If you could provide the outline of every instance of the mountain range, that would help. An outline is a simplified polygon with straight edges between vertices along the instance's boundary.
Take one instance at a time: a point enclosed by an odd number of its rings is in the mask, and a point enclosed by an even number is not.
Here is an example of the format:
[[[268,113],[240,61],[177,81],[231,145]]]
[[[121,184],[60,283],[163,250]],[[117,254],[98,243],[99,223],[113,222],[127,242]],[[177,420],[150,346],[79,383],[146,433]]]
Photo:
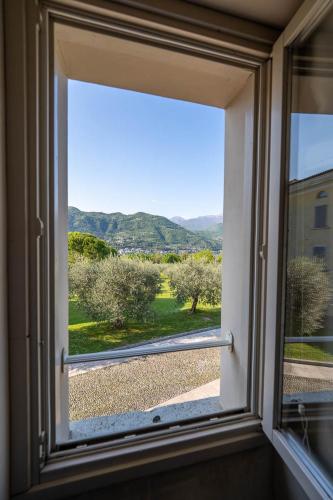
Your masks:
[[[218,252],[221,248],[221,240],[213,233],[209,233],[209,227],[201,232],[192,231],[173,221],[161,216],[149,214],[142,212],[128,215],[120,213],[86,212],[74,207],[69,207],[68,214],[68,231],[78,231],[92,234],[107,241],[117,249],[125,251],[159,251],[190,252],[208,248]]]
[[[209,215],[205,216],[201,216],[194,218],[186,219],[182,217],[177,216],[169,219],[181,226],[195,233],[199,236],[210,241],[214,241],[214,243],[218,245],[219,248],[222,248],[223,238],[223,219],[222,215]]]
[[[221,224],[223,220],[222,215],[209,215],[205,216],[201,216],[194,218],[186,219],[182,217],[178,216],[172,217],[170,220],[183,227],[191,231],[202,231],[210,229],[218,224]]]

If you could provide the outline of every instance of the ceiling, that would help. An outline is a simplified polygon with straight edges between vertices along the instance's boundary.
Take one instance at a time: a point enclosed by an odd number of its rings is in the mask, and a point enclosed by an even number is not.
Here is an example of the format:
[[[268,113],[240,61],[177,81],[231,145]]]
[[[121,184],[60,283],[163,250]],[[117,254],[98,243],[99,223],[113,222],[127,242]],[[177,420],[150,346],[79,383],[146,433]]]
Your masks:
[[[190,3],[194,3],[202,6],[216,9],[224,13],[261,23],[278,28],[284,28],[297,10],[303,2],[303,0],[185,0]]]

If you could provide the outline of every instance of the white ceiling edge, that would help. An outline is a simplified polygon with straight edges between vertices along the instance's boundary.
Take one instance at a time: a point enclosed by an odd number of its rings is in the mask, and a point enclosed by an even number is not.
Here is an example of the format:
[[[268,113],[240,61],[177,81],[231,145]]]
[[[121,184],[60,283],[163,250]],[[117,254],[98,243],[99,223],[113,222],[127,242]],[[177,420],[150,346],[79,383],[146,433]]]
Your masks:
[[[120,88],[222,108],[226,108],[244,86],[251,73],[249,70],[199,57],[185,54],[146,44],[59,24],[55,26],[56,47],[63,71],[68,78]]]

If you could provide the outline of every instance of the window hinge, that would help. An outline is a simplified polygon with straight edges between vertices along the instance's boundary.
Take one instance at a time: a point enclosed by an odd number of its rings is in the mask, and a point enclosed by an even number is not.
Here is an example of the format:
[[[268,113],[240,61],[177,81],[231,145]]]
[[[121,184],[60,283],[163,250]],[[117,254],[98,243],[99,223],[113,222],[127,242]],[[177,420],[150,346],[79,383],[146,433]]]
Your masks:
[[[44,430],[40,433],[39,437],[40,453],[40,463],[43,464],[45,463],[47,451],[47,435],[45,431]]]
[[[259,255],[262,260],[266,260],[267,256],[267,246],[268,245],[264,244],[262,245],[261,246],[259,251]]]

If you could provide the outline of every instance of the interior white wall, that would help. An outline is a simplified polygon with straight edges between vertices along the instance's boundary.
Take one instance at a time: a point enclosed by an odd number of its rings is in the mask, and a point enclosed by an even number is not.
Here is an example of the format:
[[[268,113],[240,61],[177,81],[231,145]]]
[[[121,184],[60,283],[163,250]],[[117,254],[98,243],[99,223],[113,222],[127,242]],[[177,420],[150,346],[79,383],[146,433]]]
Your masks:
[[[6,322],[7,310],[7,306],[6,287],[7,283],[6,264],[6,212],[5,205],[6,201],[5,166],[5,100],[4,95],[5,91],[4,86],[4,48],[3,17],[3,1],[0,0],[0,410],[0,441],[1,445],[0,450],[0,498],[4,499],[8,498],[9,478],[9,428],[8,369],[7,320]]]
[[[227,108],[225,115],[225,160],[224,173],[223,248],[222,307],[222,332],[231,331],[234,337],[234,350],[231,354],[227,349],[222,349],[221,362],[221,393],[223,409],[227,410],[235,408],[245,407],[247,403],[247,381],[249,361],[249,310],[251,223],[253,147],[254,99],[254,76],[251,75],[243,89]]]

